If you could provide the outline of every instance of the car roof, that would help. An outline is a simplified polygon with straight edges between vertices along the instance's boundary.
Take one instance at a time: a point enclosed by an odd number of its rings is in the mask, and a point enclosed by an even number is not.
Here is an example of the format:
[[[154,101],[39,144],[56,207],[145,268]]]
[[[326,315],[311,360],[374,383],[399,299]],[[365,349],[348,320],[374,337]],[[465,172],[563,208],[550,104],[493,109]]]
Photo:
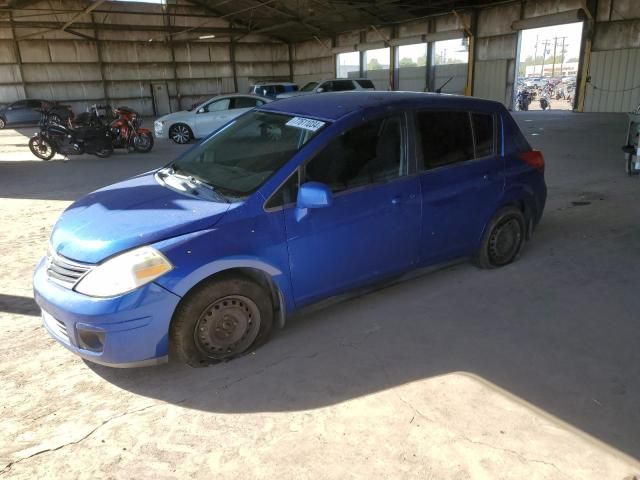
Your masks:
[[[263,86],[282,85],[296,85],[296,83],[290,82],[257,82],[251,85],[254,86]]]
[[[224,99],[228,98],[247,97],[259,99],[268,102],[274,101],[270,98],[248,93],[247,94],[237,93],[231,94],[224,94],[216,95],[205,100],[200,103],[205,103],[214,100]]]
[[[260,110],[284,113],[314,118],[331,121],[335,121],[354,113],[366,111],[373,113],[377,110],[383,111],[412,109],[418,107],[455,108],[471,110],[498,112],[503,108],[502,103],[465,96],[431,93],[360,90],[362,91],[330,92],[317,95],[301,95],[275,101],[259,108]]]

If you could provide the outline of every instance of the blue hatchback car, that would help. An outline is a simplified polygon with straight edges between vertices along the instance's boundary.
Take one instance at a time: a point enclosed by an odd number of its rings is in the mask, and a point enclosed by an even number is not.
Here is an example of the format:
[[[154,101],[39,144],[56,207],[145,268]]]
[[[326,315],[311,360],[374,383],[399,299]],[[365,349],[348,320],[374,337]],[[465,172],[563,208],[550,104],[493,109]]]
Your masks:
[[[194,367],[240,356],[266,341],[274,325],[283,326],[289,313],[319,300],[396,277],[412,269],[471,257],[480,268],[496,268],[513,262],[541,217],[546,199],[543,155],[530,147],[507,110],[499,103],[465,97],[405,92],[348,92],[296,97],[267,104],[233,120],[167,166],[93,192],[70,206],[55,225],[47,254],[38,265],[34,277],[34,293],[48,331],[58,341],[87,360],[110,366],[141,366],[167,361],[169,354]]]

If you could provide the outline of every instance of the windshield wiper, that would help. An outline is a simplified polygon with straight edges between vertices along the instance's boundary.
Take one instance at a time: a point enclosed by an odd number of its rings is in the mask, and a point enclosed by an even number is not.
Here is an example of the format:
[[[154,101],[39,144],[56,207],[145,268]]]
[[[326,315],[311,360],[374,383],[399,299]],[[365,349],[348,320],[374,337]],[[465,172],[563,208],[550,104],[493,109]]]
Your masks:
[[[179,167],[176,168],[176,164],[170,164],[170,174],[171,174],[186,181],[190,186],[195,187],[203,187],[212,193],[215,198],[226,203],[231,203],[230,199],[218,191],[215,186],[203,180],[197,176]],[[179,171],[183,174],[177,172]]]

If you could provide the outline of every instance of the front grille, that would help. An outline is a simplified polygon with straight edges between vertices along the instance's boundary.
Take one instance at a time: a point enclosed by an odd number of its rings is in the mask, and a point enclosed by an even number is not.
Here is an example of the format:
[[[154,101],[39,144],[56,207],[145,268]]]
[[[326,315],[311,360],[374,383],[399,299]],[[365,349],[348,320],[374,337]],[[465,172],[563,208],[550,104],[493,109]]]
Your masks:
[[[42,315],[43,321],[47,327],[54,335],[69,344],[69,337],[66,326],[62,321],[56,319],[50,314],[43,310]]]
[[[48,258],[47,274],[50,280],[67,288],[72,289],[76,284],[92,267],[91,265],[83,264],[75,262],[55,254]]]

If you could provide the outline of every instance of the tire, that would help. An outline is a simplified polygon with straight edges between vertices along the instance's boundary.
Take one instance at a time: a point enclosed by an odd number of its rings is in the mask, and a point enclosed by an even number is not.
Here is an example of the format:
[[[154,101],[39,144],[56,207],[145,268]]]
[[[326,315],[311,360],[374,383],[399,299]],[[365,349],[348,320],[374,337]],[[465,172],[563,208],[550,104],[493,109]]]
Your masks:
[[[173,315],[169,335],[171,354],[179,361],[193,367],[201,367],[232,359],[247,353],[264,343],[270,335],[273,321],[273,306],[269,294],[260,286],[248,278],[240,275],[224,275],[197,286],[181,301]]]
[[[133,138],[132,143],[134,150],[139,153],[147,153],[151,151],[153,147],[154,143],[153,136],[149,133],[144,133],[137,135]],[[141,144],[140,139],[145,139]]]
[[[635,168],[635,156],[631,154],[627,154],[626,157],[626,171],[629,176],[635,176],[639,175],[640,172],[636,171]]]
[[[104,146],[103,148],[94,152],[95,155],[100,158],[107,158],[111,156],[113,152],[113,147],[109,146]]]
[[[194,138],[190,127],[184,124],[175,124],[170,127],[169,132],[169,138],[178,144],[186,144]]]
[[[0,130],[4,129],[6,127],[6,123],[5,119],[4,119],[0,117]]]
[[[55,150],[51,144],[45,139],[40,138],[36,137],[32,137],[29,141],[29,148],[34,155],[39,158],[46,161],[50,160],[55,154]]]
[[[498,268],[512,263],[519,255],[525,242],[527,231],[527,225],[525,217],[521,210],[513,206],[509,206],[499,210],[488,224],[482,240],[480,248],[474,260],[474,264],[480,268],[487,269]]]

